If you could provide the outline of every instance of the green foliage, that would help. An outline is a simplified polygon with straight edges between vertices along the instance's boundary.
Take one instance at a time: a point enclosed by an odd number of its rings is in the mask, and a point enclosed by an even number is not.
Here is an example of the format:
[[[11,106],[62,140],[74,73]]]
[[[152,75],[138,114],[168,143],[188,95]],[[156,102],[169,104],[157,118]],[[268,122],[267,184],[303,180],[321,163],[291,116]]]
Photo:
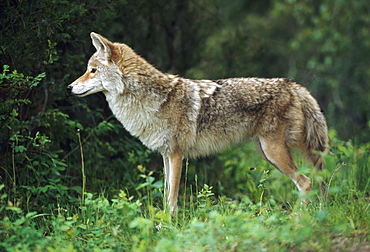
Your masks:
[[[337,138],[335,131],[331,131],[331,155],[326,157],[326,169],[331,172],[329,184],[336,190],[340,190],[340,188],[354,188],[359,191],[367,192],[370,188],[370,171],[369,167],[370,161],[370,147],[369,143],[359,144],[354,145],[352,141],[342,141]]]
[[[370,55],[370,45],[366,39],[369,33],[367,13],[370,9],[368,1],[347,1],[343,0],[335,1],[326,0],[316,4],[311,1],[285,1],[285,3],[278,3],[275,8],[276,14],[285,16],[288,12],[296,22],[295,33],[290,40],[292,52],[290,74],[308,85],[323,107],[327,115],[329,125],[334,125],[342,138],[349,138],[356,133],[363,143],[369,141],[369,136],[366,132],[370,114],[368,103],[370,91],[370,84],[366,81],[370,76],[369,65],[367,59]]]
[[[64,184],[65,177],[60,174],[66,169],[66,164],[58,160],[58,151],[52,151],[50,148],[50,138],[38,130],[38,123],[48,124],[48,120],[42,119],[42,115],[29,112],[33,105],[28,96],[32,91],[42,80],[45,76],[45,72],[35,77],[27,76],[16,71],[10,72],[9,67],[5,65],[3,72],[0,76],[0,85],[5,95],[1,97],[0,108],[1,117],[0,128],[0,139],[8,145],[2,145],[1,158],[1,168],[2,180],[7,186],[6,191],[12,195],[12,203],[17,206],[21,205],[31,209],[51,208],[54,202],[60,199],[65,202],[69,197],[68,189]],[[50,111],[43,115],[50,115],[54,112]],[[67,116],[62,114],[65,120]]]

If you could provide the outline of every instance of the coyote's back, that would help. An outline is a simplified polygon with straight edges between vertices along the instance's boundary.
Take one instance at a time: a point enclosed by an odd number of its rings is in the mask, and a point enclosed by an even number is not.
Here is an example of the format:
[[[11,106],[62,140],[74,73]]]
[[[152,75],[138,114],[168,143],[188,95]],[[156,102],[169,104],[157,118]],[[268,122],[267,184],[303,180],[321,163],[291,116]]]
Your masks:
[[[97,52],[90,58],[86,73],[67,87],[70,92],[81,97],[98,92],[103,92],[111,109],[116,117],[131,134],[138,137],[148,147],[161,153],[164,161],[167,200],[173,213],[176,205],[181,167],[182,157],[196,157],[212,154],[236,143],[253,139],[262,157],[292,179],[300,191],[307,192],[311,187],[311,182],[304,174],[296,174],[298,169],[291,154],[292,147],[300,150],[319,170],[324,166],[323,156],[329,149],[326,121],[316,101],[304,87],[292,81],[282,78],[267,79],[263,78],[236,78],[217,80],[191,80],[172,75],[162,73],[144,60],[125,44],[113,43],[95,33],[90,34]]]

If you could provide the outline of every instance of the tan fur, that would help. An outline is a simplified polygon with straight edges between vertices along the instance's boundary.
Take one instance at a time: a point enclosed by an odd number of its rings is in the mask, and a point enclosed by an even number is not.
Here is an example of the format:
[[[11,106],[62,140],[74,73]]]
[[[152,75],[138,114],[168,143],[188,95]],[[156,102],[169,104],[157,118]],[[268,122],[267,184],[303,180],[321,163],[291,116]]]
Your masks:
[[[287,79],[281,78],[266,79],[262,78],[236,78],[217,80],[191,80],[172,75],[162,73],[144,60],[125,44],[113,43],[95,33],[90,34],[97,51],[89,60],[87,72],[68,87],[71,93],[81,97],[98,92],[103,92],[112,111],[116,117],[131,134],[138,137],[149,148],[161,153],[164,161],[166,198],[172,214],[176,208],[182,161],[184,157],[194,158],[215,153],[235,143],[253,139],[261,155],[283,173],[293,180],[300,191],[307,192],[311,187],[311,182],[305,175],[296,175],[297,167],[291,154],[291,148],[298,148],[318,169],[323,169],[323,156],[329,149],[326,121],[316,101],[304,87]]]

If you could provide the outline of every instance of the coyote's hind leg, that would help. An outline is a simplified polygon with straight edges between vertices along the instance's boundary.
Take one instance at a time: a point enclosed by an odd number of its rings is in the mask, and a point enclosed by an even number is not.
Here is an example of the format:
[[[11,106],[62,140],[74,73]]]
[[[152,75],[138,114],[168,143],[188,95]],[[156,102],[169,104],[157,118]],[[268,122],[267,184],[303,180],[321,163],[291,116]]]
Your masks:
[[[271,135],[264,137],[261,136],[254,140],[257,147],[263,158],[274,166],[293,181],[299,190],[304,194],[311,190],[311,183],[310,179],[306,176],[302,174],[297,174],[298,168],[294,162],[293,157],[284,140],[284,136],[282,133],[281,135],[277,134],[272,136]]]

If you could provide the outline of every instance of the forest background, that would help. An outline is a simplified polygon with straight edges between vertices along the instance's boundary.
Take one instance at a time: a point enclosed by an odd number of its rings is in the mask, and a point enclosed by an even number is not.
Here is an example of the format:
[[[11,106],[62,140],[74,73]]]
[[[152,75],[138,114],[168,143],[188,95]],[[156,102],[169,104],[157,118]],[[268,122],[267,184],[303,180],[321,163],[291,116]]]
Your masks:
[[[365,0],[354,1],[338,0],[282,0],[278,1],[262,0],[255,1],[193,0],[114,0],[44,1],[6,0],[0,3],[0,61],[3,68],[0,75],[0,179],[3,206],[0,218],[9,216],[9,207],[16,207],[25,211],[49,212],[80,204],[85,191],[95,195],[104,194],[108,199],[121,192],[135,198],[145,198],[148,185],[158,191],[152,195],[155,202],[160,202],[162,167],[160,156],[148,150],[136,139],[130,136],[112,115],[102,94],[97,94],[81,99],[69,96],[65,87],[85,72],[87,61],[94,51],[89,35],[92,30],[114,41],[126,43],[161,71],[195,79],[215,79],[233,77],[288,77],[308,88],[323,109],[327,119],[333,148],[327,159],[329,171],[345,170],[343,177],[352,174],[354,187],[368,196],[369,187],[370,65],[370,3]],[[219,155],[186,162],[182,184],[192,192],[208,192],[206,184],[213,185],[212,194],[239,200],[245,194],[254,202],[274,200],[284,205],[295,186],[259,158],[252,145],[246,144],[225,151]],[[350,162],[359,169],[351,171]]]

